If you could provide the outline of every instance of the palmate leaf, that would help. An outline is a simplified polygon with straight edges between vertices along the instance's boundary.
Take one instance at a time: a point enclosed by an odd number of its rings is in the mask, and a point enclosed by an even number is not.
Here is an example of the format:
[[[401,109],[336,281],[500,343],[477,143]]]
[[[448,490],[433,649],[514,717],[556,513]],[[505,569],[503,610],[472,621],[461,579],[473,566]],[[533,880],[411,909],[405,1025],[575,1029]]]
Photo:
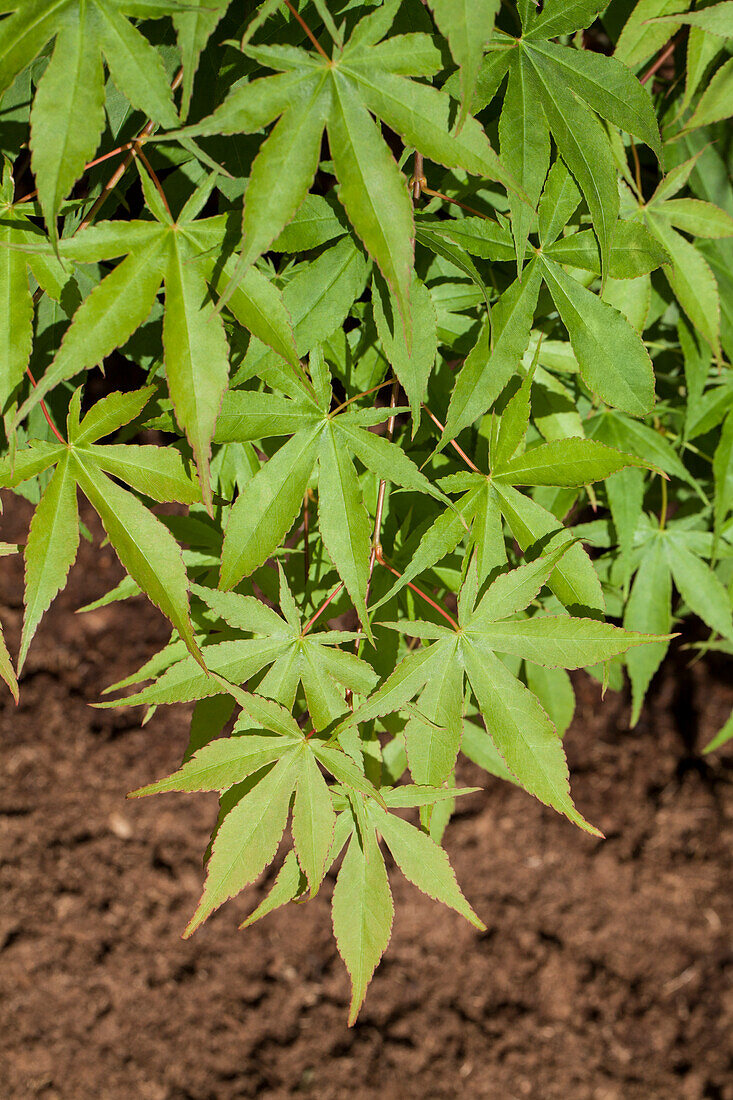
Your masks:
[[[221,586],[228,590],[264,563],[291,528],[302,507],[303,497],[317,466],[319,527],[328,555],[343,580],[369,637],[365,600],[369,569],[371,527],[353,461],[352,454],[372,473],[399,486],[446,500],[398,446],[367,429],[386,420],[397,411],[393,408],[330,413],[331,395],[326,392],[323,408],[310,398],[298,401],[247,392],[228,394],[222,409],[222,433],[215,438],[241,442],[296,432],[258,471],[235,502],[226,531],[222,555]]]
[[[501,116],[502,152],[510,148],[508,164],[535,206],[549,165],[549,136],[550,132],[565,163],[571,171],[587,202],[599,244],[602,268],[607,271],[611,239],[619,208],[615,169],[609,140],[596,114],[648,144],[661,159],[661,139],[650,96],[625,65],[613,58],[555,44],[549,39],[587,25],[604,5],[548,3],[539,17],[533,19],[528,8],[525,14],[524,33],[510,54],[509,85]],[[529,225],[527,214],[513,206],[513,228],[520,269]]]
[[[517,679],[496,654],[513,654],[534,663],[572,669],[605,661],[634,647],[667,640],[652,635],[633,633],[591,619],[545,616],[514,619],[549,581],[560,559],[568,552],[564,545],[536,561],[499,575],[474,609],[464,602],[459,607],[459,629],[453,642],[445,628],[431,628],[427,635],[438,639],[407,656],[375,693],[340,724],[336,733],[398,710],[425,688],[433,713],[426,715],[434,728],[435,745],[420,753],[418,768],[433,768],[430,781],[436,785],[447,777],[439,768],[450,769],[458,747],[450,727],[457,721],[460,740],[463,675],[468,678],[489,733],[507,766],[526,790],[591,833],[601,835],[579,815],[570,798],[567,764],[557,731],[534,695]],[[456,663],[458,680],[445,695],[446,663]],[[422,638],[426,632],[420,623],[401,622],[398,629]],[[447,709],[452,707],[454,717],[446,721]],[[436,765],[436,752],[442,747],[442,757]],[[447,699],[458,699],[457,709]]]
[[[104,76],[101,56],[105,58],[115,84],[132,105],[164,127],[176,126],[178,117],[160,55],[126,17],[141,14],[141,5],[131,0],[63,0],[59,3],[38,3],[34,0],[19,0],[3,7],[13,13],[0,24],[0,93],[6,91],[18,73],[40,53],[49,40],[55,37],[54,54],[40,81],[31,114],[31,146],[33,171],[37,181],[40,203],[52,240],[57,241],[56,214],[98,145],[104,125]],[[145,4],[144,16],[151,18],[161,17],[185,6],[169,0],[164,4]]]
[[[358,236],[375,260],[396,297],[409,329],[409,294],[412,275],[414,227],[412,209],[405,182],[371,115],[376,115],[425,156],[447,167],[458,167],[512,185],[478,122],[467,116],[459,132],[450,132],[450,96],[406,77],[432,75],[441,67],[440,55],[421,34],[390,40],[390,50],[380,49],[378,44],[397,10],[393,7],[379,25],[368,16],[358,24],[344,48],[329,62],[303,50],[246,46],[244,51],[269,67],[284,70],[280,75],[237,87],[210,118],[179,133],[185,135],[249,133],[282,116],[256,157],[244,209],[242,250],[235,282],[282,231],[309,191],[318,163],[322,133],[327,128],[335,171],[339,184],[338,195]],[[277,177],[275,190],[262,182]],[[294,171],[292,149],[298,147]]]
[[[133,695],[101,706],[171,703],[203,699],[230,691],[231,682],[239,684],[268,669],[258,685],[257,692],[289,708],[294,706],[298,685],[302,683],[311,722],[317,730],[324,730],[347,711],[346,690],[361,696],[367,695],[378,680],[370,665],[355,655],[338,647],[355,637],[348,632],[334,631],[305,634],[296,608],[295,620],[289,622],[255,597],[212,589],[194,584],[191,592],[234,630],[254,634],[253,638],[218,640],[216,635],[211,636],[203,651],[208,669],[217,675],[210,675],[182,651],[172,655],[159,667],[144,666],[135,677],[114,686],[118,688],[156,676],[156,682]],[[284,608],[288,606],[289,590],[282,576],[280,598]]]
[[[345,812],[337,821],[333,857],[348,844],[337,878],[332,899],[332,917],[337,946],[349,973],[352,991],[348,1023],[354,1023],[363,1002],[369,982],[390,940],[394,910],[387,872],[377,837],[381,835],[400,870],[408,880],[429,897],[453,909],[481,931],[485,928],[461,892],[446,853],[427,835],[387,809],[430,804],[447,792],[428,787],[410,786],[385,792],[386,809],[373,800],[368,801],[360,815]]]
[[[226,226],[224,217],[186,221],[184,209],[181,222],[175,223],[161,210],[160,221],[108,222],[90,228],[61,244],[62,255],[85,263],[129,254],[98,284],[76,312],[56,356],[18,412],[18,423],[55,385],[100,363],[116,348],[124,344],[149,315],[161,285],[165,284],[166,298],[163,331],[164,354],[168,386],[177,419],[189,439],[196,459],[205,503],[211,508],[209,453],[219,408],[228,382],[228,347],[221,316],[213,307],[204,273],[196,266],[199,254],[224,241]],[[247,323],[253,333],[273,343],[278,353],[286,353],[292,370],[300,370],[285,309],[277,316],[278,294],[261,273],[253,270],[237,289],[235,305],[238,319]],[[143,177],[144,188],[152,199],[147,177]]]
[[[109,478],[105,469],[153,499],[191,503],[201,498],[176,451],[167,451],[158,459],[140,460],[140,452],[157,451],[154,447],[97,446],[93,441],[132,420],[146,404],[151,392],[147,388],[138,394],[112,394],[98,403],[88,417],[79,423],[80,391],[74,394],[68,420],[69,446],[32,446],[17,454],[14,463],[5,457],[0,468],[0,487],[14,487],[32,474],[57,465],[35,513],[25,553],[26,578],[25,613],[19,667],[23,664],[40,619],[61,588],[77,553],[78,537],[77,484],[97,512],[119,559],[131,577],[172,622],[196,660],[201,660],[189,615],[188,582],[180,548],[166,528],[134,495]],[[130,461],[125,454],[133,451]]]
[[[539,225],[543,246],[541,254],[534,256],[496,302],[489,321],[484,325],[457,378],[450,401],[440,449],[491,408],[515,372],[528,346],[542,281],[547,287],[569,336],[581,377],[590,390],[606,403],[638,417],[648,414],[654,402],[654,376],[651,360],[639,334],[619,311],[589,290],[560,265],[567,264],[599,274],[602,260],[595,240],[586,230],[555,241],[565,217],[571,217],[580,195],[560,162],[555,162],[540,202]],[[617,222],[609,241],[607,271],[616,278],[630,279],[663,265],[670,257],[651,230],[641,232]],[[506,242],[491,222],[476,222],[475,234],[477,242],[485,241],[491,256],[506,259]],[[529,223],[523,222],[524,229],[515,242],[520,252],[524,250]]]

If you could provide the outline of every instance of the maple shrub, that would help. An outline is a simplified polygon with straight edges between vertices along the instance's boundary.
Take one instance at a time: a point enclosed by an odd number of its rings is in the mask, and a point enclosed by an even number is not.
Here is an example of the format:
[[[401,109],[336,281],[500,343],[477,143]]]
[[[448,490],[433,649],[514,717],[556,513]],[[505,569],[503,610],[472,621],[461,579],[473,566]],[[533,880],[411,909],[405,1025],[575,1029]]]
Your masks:
[[[143,706],[145,722],[159,706],[195,701],[188,746],[179,770],[132,793],[219,791],[220,810],[206,858],[204,891],[184,935],[280,861],[246,926],[286,903],[313,898],[332,871],[332,927],[352,984],[351,1023],[390,937],[394,909],[385,858],[422,891],[484,927],[459,887],[441,838],[463,789],[454,782],[460,753],[493,777],[516,784],[593,836],[602,835],[573,804],[562,739],[574,712],[571,670],[582,668],[615,691],[630,677],[633,725],[651,680],[687,616],[700,620],[687,646],[733,651],[733,191],[728,177],[733,107],[733,3],[645,0],[279,0],[233,5],[221,0],[8,0],[0,26],[2,173],[0,232],[2,450],[0,482],[35,505],[25,545],[25,614],[17,663],[2,642],[0,670],[13,695],[40,619],[65,584],[83,534],[78,493],[96,514],[126,574],[92,609],[145,594],[171,622],[170,641],[98,706]],[[730,720],[709,748],[733,734]]]

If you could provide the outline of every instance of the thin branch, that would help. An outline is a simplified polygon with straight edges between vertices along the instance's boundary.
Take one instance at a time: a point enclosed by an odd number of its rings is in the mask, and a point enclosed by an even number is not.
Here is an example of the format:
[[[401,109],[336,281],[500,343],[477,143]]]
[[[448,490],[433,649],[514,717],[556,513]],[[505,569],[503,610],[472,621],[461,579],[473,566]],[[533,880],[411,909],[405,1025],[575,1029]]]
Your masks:
[[[426,186],[424,182],[421,186],[421,191],[425,194],[435,197],[447,202],[458,206],[462,209],[485,220],[491,220],[487,215],[459,201],[448,196],[441,192],[432,189]]]
[[[344,586],[343,582],[339,582],[335,588],[331,593],[324,601],[308,621],[302,631],[302,636],[306,635],[312,626],[326,608],[335,598]]]
[[[453,628],[459,633],[460,627],[457,621],[443,608],[435,601],[411,582],[407,582],[407,586],[417,594],[437,612],[450,623]],[[388,569],[395,577],[401,578],[402,574],[392,566],[388,564],[381,554],[376,557],[379,564]]]
[[[59,432],[52,420],[44,400],[40,400],[40,406],[45,418],[53,433],[62,445],[67,446],[67,442]],[[26,367],[26,372],[34,388],[38,385],[29,367]]]
[[[396,382],[392,377],[382,382],[376,386],[368,390],[354,396],[345,401],[336,408],[330,415],[334,416],[339,413],[345,408],[355,401],[366,396],[370,395],[387,386]]]
[[[80,224],[77,231],[88,227],[95,218],[111,193],[114,190],[134,158],[136,147],[140,147],[151,134],[157,129],[157,125],[153,120],[149,120],[138,136],[130,144],[130,148],[125,158],[108,181],[87,215]],[[181,67],[171,83],[171,90],[175,90],[180,84],[183,78],[183,70]]]
[[[644,84],[651,79],[673,53],[677,43],[677,35],[670,42],[666,48],[657,59],[640,79],[640,83]]]
[[[459,446],[455,440],[451,440],[451,445],[465,462],[469,469],[477,473],[482,473],[479,469],[468,456],[463,449]],[[446,428],[444,426],[425,404],[422,406],[439,429],[443,432]]]
[[[318,52],[326,61],[330,63],[330,59],[303,18],[295,9],[289,0],[285,0],[286,5],[299,23]]]
[[[414,155],[414,161],[413,174],[411,183],[413,202],[419,201],[422,189],[426,186],[426,179],[424,173],[424,160],[422,154],[416,151]]]

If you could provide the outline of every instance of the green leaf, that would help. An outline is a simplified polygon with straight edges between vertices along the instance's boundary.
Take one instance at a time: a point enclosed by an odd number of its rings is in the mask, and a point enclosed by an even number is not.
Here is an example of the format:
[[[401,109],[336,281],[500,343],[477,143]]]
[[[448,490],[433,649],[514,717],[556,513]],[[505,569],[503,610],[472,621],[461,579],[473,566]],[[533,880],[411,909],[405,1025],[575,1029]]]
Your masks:
[[[67,455],[63,455],[34,513],[25,549],[25,612],[18,664],[18,674],[22,670],[32,638],[43,615],[65,583],[70,568],[76,557],[79,540],[79,524],[76,483],[73,468]]]
[[[582,817],[575,807],[570,795],[567,763],[560,739],[554,727],[536,699],[488,648],[463,641],[462,646],[467,673],[489,732],[503,759],[525,790],[555,809],[581,828],[595,836],[603,835]]]
[[[430,0],[430,5],[439,30],[448,41],[453,58],[459,67],[461,90],[461,112],[458,123],[459,131],[471,106],[481,64],[485,45],[490,41],[493,31],[494,20],[500,6],[499,0]]]
[[[102,59],[98,39],[98,20],[95,7],[80,5],[78,17],[60,29],[51,60],[38,85],[32,108],[30,147],[39,200],[52,241],[57,241],[56,218],[62,202],[84,170],[85,163],[92,158],[99,142],[105,121]]]
[[[631,466],[649,467],[648,463],[632,455],[624,454],[593,440],[568,438],[543,444],[532,448],[493,472],[493,480],[514,485],[534,485],[579,486],[604,479],[621,469]]]
[[[492,583],[475,609],[471,611],[467,619],[462,615],[462,623],[465,629],[482,630],[488,624],[509,617],[526,608],[536,597],[543,586],[548,583],[550,577],[557,564],[568,551],[572,543],[566,542],[551,552],[499,575]]]
[[[428,836],[403,819],[380,810],[373,810],[375,822],[399,868],[408,880],[429,897],[455,910],[479,930],[485,930],[485,925],[475,913],[462,894],[446,852]]]
[[[332,905],[333,926],[338,949],[351,979],[352,992],[348,1020],[349,1026],[353,1025],[364,1000],[367,987],[390,939],[394,909],[384,861],[372,830],[361,836],[354,832],[343,860],[333,892]]]
[[[603,270],[607,269],[612,233],[618,215],[619,205],[616,177],[608,140],[600,123],[568,85],[565,74],[559,71],[555,62],[533,49],[529,52],[527,70],[531,75],[532,86],[542,105],[560,154],[573,175],[588,205],[599,244]]]
[[[175,241],[165,275],[166,301],[163,334],[166,374],[171,398],[179,425],[185,431],[195,456],[204,502],[210,512],[212,508],[209,467],[210,449],[218,414],[228,382],[228,346],[221,315],[214,311],[203,276],[197,271],[188,252]]]
[[[335,817],[328,788],[312,753],[306,751],[298,779],[293,810],[292,832],[298,861],[308,881],[311,898],[317,892],[327,868],[327,862],[334,835]]]
[[[676,587],[691,610],[702,618],[704,622],[714,630],[733,641],[733,623],[730,598],[726,589],[716,575],[703,561],[671,536],[664,540],[668,563]]]
[[[462,726],[463,692],[463,668],[457,656],[457,643],[455,635],[437,642],[432,648],[435,665],[433,673],[420,694],[416,712],[411,715],[405,728],[405,740],[410,772],[416,784],[440,787],[452,772],[460,746]]]
[[[328,121],[328,135],[339,184],[338,195],[357,234],[375,260],[399,302],[405,321],[409,327],[409,299],[413,258],[414,227],[411,204],[404,180],[370,116],[357,95],[351,82],[334,72],[332,90],[333,102]]]
[[[509,486],[498,483],[495,487],[500,508],[522,550],[526,551],[532,544],[542,540],[545,552],[571,540],[573,534],[565,530],[555,517],[535,501]],[[570,548],[555,568],[548,582],[552,590],[566,607],[584,607],[603,610],[605,605],[601,585],[592,563],[580,544]],[[555,536],[550,542],[545,541],[548,536]]]
[[[656,22],[657,17],[672,13],[685,12],[690,6],[691,0],[639,0],[632,9],[618,41],[615,52],[616,57],[631,68],[641,65],[655,54],[676,31],[678,24],[664,24]]]
[[[286,826],[291,796],[302,762],[302,749],[296,748],[283,755],[269,772],[227,813],[219,827],[212,845],[203,892],[199,904],[184,933],[184,938],[188,938],[208,917],[228,899],[235,896],[256,879],[274,857]]]
[[[590,389],[608,404],[636,416],[644,416],[651,410],[654,399],[654,376],[650,358],[639,335],[619,312],[602,301],[570,276],[556,263],[543,259],[543,274],[576,355],[581,376]]]
[[[242,227],[243,243],[238,269],[243,272],[269,247],[296,213],[311,185],[319,163],[321,142],[331,99],[329,82],[325,73],[306,100],[285,112],[261,147],[253,163],[247,188]]]
[[[467,358],[459,375],[452,395],[444,432],[440,442],[441,448],[490,408],[516,370],[529,342],[530,331],[539,292],[541,274],[539,265],[533,260],[523,271],[521,280],[514,282],[504,293],[493,309],[491,319],[492,330],[487,320],[476,344]]]
[[[668,633],[671,625],[671,608],[672,582],[662,539],[656,537],[650,544],[642,559],[634,580],[624,614],[624,625],[626,629],[662,635]],[[660,641],[634,650],[627,654],[626,661],[632,688],[632,707],[631,726],[636,725],[646,691],[669,646],[669,641]]]
[[[230,589],[264,563],[292,526],[302,505],[304,494],[316,460],[318,429],[308,429],[297,433],[269,460],[247,484],[235,503],[230,515],[223,542],[220,582],[221,588]]]
[[[534,217],[532,208],[536,208],[550,163],[550,137],[548,123],[541,105],[537,103],[534,86],[529,82],[527,70],[519,57],[510,67],[508,85],[499,122],[499,132],[501,156],[508,169],[519,182],[529,198],[530,206],[520,201],[510,192],[509,199],[517,260],[518,273],[521,273],[527,241]]]
[[[726,744],[733,736],[733,711],[727,720],[718,732],[703,749],[704,754],[714,751]]]
[[[123,566],[149,598],[169,618],[196,659],[200,660],[200,652],[195,640],[189,612],[187,575],[180,549],[172,536],[159,520],[131,494],[117,485],[100,471],[92,461],[85,460],[75,451],[72,458],[74,476],[97,513]]]
[[[692,115],[685,128],[685,132],[729,118],[733,113],[733,58],[731,58],[717,71],[705,89]]]
[[[409,315],[412,320],[412,332],[407,329],[396,298],[390,294],[386,286],[375,279],[372,291],[372,305],[376,327],[383,346],[385,355],[407,395],[413,418],[413,435],[420,421],[421,403],[426,397],[428,381],[435,362],[438,347],[435,309],[429,292],[422,281],[415,276],[410,287]]]
[[[717,283],[709,265],[694,245],[681,236],[664,218],[652,211],[646,215],[649,228],[665,247],[672,261],[672,265],[665,268],[665,273],[673,291],[691,322],[716,352],[719,348],[720,330],[720,307]]]

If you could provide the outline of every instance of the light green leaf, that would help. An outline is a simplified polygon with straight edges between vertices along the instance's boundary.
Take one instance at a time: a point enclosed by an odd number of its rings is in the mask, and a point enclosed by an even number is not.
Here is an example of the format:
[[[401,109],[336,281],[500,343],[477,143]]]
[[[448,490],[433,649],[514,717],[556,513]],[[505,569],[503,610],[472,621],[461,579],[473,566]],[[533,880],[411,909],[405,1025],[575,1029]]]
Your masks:
[[[72,469],[81,489],[99,515],[106,532],[123,566],[149,598],[172,622],[196,660],[200,660],[200,652],[195,640],[189,612],[187,575],[179,546],[164,525],[130,493],[120,487],[103,473],[92,461],[84,460],[79,452],[72,452]]]
[[[348,1022],[350,1027],[354,1023],[364,999],[367,987],[390,939],[394,909],[386,869],[374,833],[370,830],[363,836],[353,833],[334,888],[332,902],[333,927],[338,949],[350,976],[352,991]]]
[[[18,664],[18,674],[22,670],[32,638],[43,615],[65,583],[70,568],[76,557],[79,540],[79,524],[76,483],[68,455],[63,455],[34,513],[25,549],[25,612]]]
[[[462,895],[446,852],[428,836],[403,819],[375,808],[373,813],[377,826],[396,862],[405,877],[429,897],[455,910],[479,930],[485,930],[485,926]]]
[[[369,572],[369,561],[371,538],[371,524],[362,500],[362,496],[353,463],[342,447],[338,446],[334,429],[330,423],[321,437],[319,456],[319,484],[318,507],[319,524],[325,547],[354,604],[367,636],[371,636],[366,609],[366,595]]]
[[[132,791],[127,797],[143,797],[160,793],[175,792],[225,791],[277,760],[293,745],[281,737],[254,733],[219,737],[198,750],[175,772],[164,778]]]
[[[654,635],[632,633],[604,622],[567,616],[536,615],[532,618],[505,622],[481,622],[480,627],[473,623],[466,628],[467,634],[478,634],[483,644],[498,652],[515,655],[537,664],[572,669],[590,666],[619,655],[636,646],[662,642],[667,640]]]
[[[578,363],[581,376],[588,387],[605,402],[636,416],[644,416],[651,410],[654,399],[654,375],[649,355],[639,335],[619,312],[598,298],[570,276],[556,263],[543,258],[543,274],[563,323],[567,329]]]
[[[534,696],[490,650],[464,641],[462,646],[467,673],[490,735],[506,763],[525,790],[566,816],[576,825],[595,836],[603,835],[579,814],[570,796],[568,768],[561,741],[554,727]]]
[[[227,813],[219,827],[212,845],[203,892],[200,902],[184,933],[184,938],[188,938],[208,917],[228,899],[235,896],[256,879],[274,857],[286,826],[291,795],[302,763],[302,749],[296,748],[282,756],[275,766]]]
[[[318,429],[307,429],[296,434],[270,459],[246,485],[232,508],[223,542],[220,587],[230,589],[264,563],[292,526],[302,505],[303,497],[316,460]]]
[[[308,751],[304,755],[297,783],[293,812],[292,826],[293,838],[298,861],[308,881],[311,898],[317,892],[327,868],[327,862],[333,840],[335,821],[329,790],[312,753]]]
[[[205,505],[211,513],[212,505],[209,465],[211,444],[219,411],[228,381],[228,346],[221,314],[215,311],[204,279],[192,262],[192,258],[175,237],[165,276],[166,304],[163,327],[164,358],[169,390],[178,423],[185,432],[194,453]]]

